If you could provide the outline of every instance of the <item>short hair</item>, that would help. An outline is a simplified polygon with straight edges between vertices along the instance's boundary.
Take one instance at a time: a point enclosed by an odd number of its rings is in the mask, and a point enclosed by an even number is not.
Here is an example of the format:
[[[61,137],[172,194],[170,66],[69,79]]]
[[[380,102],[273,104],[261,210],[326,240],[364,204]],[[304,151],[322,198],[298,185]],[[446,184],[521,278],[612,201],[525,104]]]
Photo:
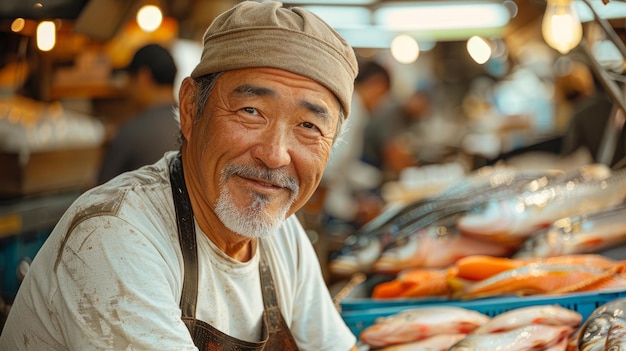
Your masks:
[[[371,60],[369,61],[359,62],[359,67],[358,74],[355,79],[355,84],[359,85],[358,84],[367,80],[375,76],[379,76],[383,77],[387,84],[391,87],[391,76],[389,70],[379,63],[375,61]]]
[[[136,51],[129,65],[127,66],[126,71],[133,74],[139,71],[142,67],[148,68],[155,82],[162,85],[173,85],[174,83],[177,72],[177,67],[173,57],[169,51],[164,47],[158,44],[148,44]]]

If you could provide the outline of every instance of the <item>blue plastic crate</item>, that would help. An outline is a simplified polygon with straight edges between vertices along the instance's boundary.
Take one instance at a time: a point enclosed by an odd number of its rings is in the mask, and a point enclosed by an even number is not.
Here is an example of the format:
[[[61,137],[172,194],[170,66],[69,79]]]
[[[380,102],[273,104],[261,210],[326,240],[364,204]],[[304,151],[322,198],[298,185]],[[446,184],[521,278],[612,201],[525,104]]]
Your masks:
[[[0,297],[6,302],[12,302],[21,282],[18,270],[21,260],[32,261],[43,244],[50,234],[51,230],[42,230],[5,237],[0,239]]]
[[[362,330],[373,324],[378,317],[386,317],[410,309],[438,305],[455,306],[462,307],[477,311],[492,317],[507,311],[526,306],[549,305],[556,304],[580,313],[584,320],[597,308],[607,302],[620,298],[626,297],[626,291],[614,291],[616,292],[588,293],[580,293],[552,296],[539,295],[522,297],[512,296],[484,298],[484,299],[462,301],[440,300],[390,301],[388,305],[384,307],[377,305],[368,305],[370,308],[364,308],[348,310],[342,310],[341,314],[344,320],[353,333],[358,336]]]

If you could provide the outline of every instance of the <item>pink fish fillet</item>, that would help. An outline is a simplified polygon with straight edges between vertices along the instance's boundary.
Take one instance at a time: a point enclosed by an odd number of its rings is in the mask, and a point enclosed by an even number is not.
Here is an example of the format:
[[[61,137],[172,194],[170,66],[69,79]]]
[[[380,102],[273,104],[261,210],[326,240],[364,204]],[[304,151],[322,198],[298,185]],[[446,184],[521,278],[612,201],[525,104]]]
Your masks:
[[[419,341],[412,342],[390,346],[379,349],[376,351],[446,351],[451,346],[468,335],[464,333],[455,333],[453,334],[438,334]]]
[[[546,325],[562,325],[569,326],[573,328],[578,327],[581,323],[583,318],[580,313],[558,305],[537,305],[517,308],[500,314],[492,318],[490,321],[476,329],[473,334],[481,334],[501,332],[512,330],[527,325],[537,324]]]
[[[450,347],[447,351],[506,351],[551,350],[558,345],[565,347],[569,336],[573,331],[572,327],[564,326],[534,325],[529,325],[502,333],[480,334],[471,334]]]
[[[489,321],[490,317],[479,312],[456,306],[429,306],[409,309],[386,317],[381,317],[372,325],[363,330],[360,335],[361,341],[372,347],[382,347],[422,340],[431,336],[438,334],[468,333]]]
[[[404,269],[421,267],[442,268],[452,265],[460,258],[473,255],[508,256],[512,251],[503,246],[492,242],[462,235],[454,228],[447,228],[443,226],[430,226],[420,230],[409,237],[404,245],[398,246],[385,250],[373,265],[373,270],[380,273],[395,274]],[[446,229],[443,235],[439,232],[442,228]]]

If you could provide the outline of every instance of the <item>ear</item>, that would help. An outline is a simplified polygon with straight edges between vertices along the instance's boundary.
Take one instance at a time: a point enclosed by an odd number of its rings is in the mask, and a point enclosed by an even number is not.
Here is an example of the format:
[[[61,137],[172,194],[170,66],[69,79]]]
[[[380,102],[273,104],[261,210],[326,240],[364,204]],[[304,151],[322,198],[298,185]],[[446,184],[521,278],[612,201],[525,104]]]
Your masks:
[[[182,82],[179,91],[179,112],[181,132],[186,140],[189,140],[193,123],[195,118],[196,108],[195,104],[196,102],[194,97],[196,85],[191,77],[186,77]]]

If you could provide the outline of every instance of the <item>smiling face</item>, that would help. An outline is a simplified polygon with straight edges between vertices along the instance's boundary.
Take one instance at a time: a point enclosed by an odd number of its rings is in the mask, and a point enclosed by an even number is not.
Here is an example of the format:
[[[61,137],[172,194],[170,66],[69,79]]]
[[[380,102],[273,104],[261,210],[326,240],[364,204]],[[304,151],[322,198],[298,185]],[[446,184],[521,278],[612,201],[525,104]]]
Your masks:
[[[267,68],[252,68],[225,72],[217,80],[208,98],[203,117],[194,118],[190,99],[193,82],[186,80],[181,88],[181,127],[184,136],[183,153],[186,177],[195,213],[209,222],[214,215],[231,231],[247,237],[258,237],[270,235],[286,217],[294,213],[308,201],[321,179],[337,129],[340,105],[333,93],[320,84],[308,78],[282,70]]]

